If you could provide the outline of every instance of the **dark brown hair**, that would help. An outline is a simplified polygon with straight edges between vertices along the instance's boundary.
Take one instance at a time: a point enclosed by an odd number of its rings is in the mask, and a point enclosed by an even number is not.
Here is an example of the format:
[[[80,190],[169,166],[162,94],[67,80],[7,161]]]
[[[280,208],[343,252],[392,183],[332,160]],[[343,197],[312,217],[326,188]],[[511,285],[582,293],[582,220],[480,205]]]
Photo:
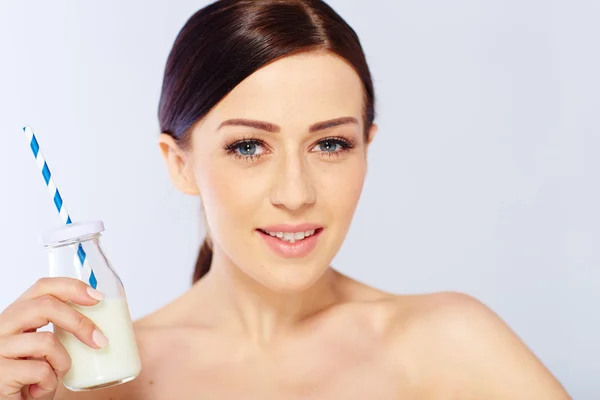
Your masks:
[[[188,146],[191,127],[202,118],[234,88],[246,78],[265,65],[285,56],[310,51],[327,51],[344,59],[354,68],[364,84],[364,124],[366,137],[375,117],[373,83],[361,44],[355,32],[331,7],[321,0],[219,0],[196,12],[186,23],[179,33],[169,55],[166,65],[159,107],[159,119],[161,131],[170,135],[177,140],[182,147]],[[193,278],[194,283],[209,271],[212,259],[212,245],[208,234],[201,247]]]

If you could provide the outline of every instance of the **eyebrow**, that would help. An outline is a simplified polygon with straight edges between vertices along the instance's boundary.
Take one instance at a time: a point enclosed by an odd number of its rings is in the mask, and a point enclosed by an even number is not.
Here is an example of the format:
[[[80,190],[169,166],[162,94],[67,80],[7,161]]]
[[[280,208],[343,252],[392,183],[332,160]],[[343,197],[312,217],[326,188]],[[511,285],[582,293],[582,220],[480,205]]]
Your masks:
[[[273,133],[278,133],[281,131],[281,127],[275,124],[269,122],[247,119],[242,119],[239,118],[235,119],[230,119],[221,123],[217,129],[218,130],[226,126],[243,126],[266,131]],[[309,132],[312,133],[346,124],[354,124],[358,125],[358,121],[355,117],[342,117],[320,122],[313,124],[309,127]]]

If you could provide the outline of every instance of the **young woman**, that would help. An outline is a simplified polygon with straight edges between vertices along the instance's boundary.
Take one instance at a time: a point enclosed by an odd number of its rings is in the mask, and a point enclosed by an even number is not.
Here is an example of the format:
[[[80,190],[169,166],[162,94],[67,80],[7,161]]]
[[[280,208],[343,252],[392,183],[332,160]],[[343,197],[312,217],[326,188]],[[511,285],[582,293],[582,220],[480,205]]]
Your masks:
[[[143,367],[142,375],[130,383],[92,392],[71,393],[59,384],[71,364],[68,354],[52,333],[34,331],[50,321],[66,328],[91,347],[103,342],[93,323],[63,303],[68,299],[87,306],[96,303],[83,282],[59,278],[41,280],[0,315],[0,399],[118,399],[137,400],[170,399],[568,399],[568,395],[542,364],[494,313],[470,296],[454,293],[407,296],[388,294],[348,278],[329,266],[346,236],[362,190],[367,168],[368,144],[376,137],[374,89],[367,63],[357,35],[325,2],[318,0],[220,0],[192,15],[178,36],[167,61],[159,112],[161,130],[160,147],[175,187],[202,200],[208,235],[201,247],[192,289],[168,305],[135,323]]]

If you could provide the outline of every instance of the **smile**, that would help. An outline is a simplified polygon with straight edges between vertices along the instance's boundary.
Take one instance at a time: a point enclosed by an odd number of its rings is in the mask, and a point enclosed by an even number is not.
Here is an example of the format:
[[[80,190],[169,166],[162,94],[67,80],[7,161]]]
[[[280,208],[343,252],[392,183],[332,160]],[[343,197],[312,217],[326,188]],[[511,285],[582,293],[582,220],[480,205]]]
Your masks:
[[[315,249],[323,231],[323,227],[317,227],[316,225],[300,226],[295,227],[283,226],[275,226],[264,229],[257,229],[256,231],[270,250],[277,256],[285,258],[302,258],[307,256]]]
[[[311,236],[315,234],[316,230],[315,229],[297,232],[272,232],[266,231],[261,229],[260,231],[271,236],[279,239],[286,242],[293,243],[304,240],[306,238]]]

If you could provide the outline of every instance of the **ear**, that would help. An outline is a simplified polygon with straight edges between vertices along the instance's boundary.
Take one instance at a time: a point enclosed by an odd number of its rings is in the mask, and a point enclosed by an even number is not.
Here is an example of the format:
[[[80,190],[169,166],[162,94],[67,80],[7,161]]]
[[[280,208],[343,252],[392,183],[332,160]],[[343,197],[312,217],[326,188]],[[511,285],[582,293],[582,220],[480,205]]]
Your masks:
[[[367,144],[370,145],[376,135],[378,131],[378,125],[374,123],[371,126],[371,127],[368,134],[368,139]]]
[[[176,188],[186,194],[196,196],[200,194],[194,178],[192,164],[189,154],[180,147],[172,136],[162,133],[159,139],[159,146],[169,172],[171,180]]]
[[[378,125],[374,123],[373,123],[370,128],[368,133],[367,144],[365,147],[364,155],[367,163],[367,170],[368,168],[368,150],[369,146],[372,142],[378,131]]]

